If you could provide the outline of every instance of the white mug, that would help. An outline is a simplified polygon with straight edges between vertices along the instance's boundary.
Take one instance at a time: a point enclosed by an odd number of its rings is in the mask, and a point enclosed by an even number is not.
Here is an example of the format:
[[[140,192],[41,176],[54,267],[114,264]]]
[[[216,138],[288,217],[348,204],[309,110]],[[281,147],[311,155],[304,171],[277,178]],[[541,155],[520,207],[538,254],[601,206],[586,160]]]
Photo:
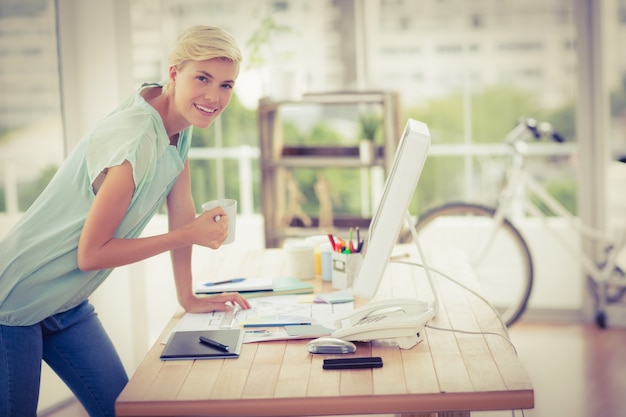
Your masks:
[[[219,199],[203,203],[202,208],[205,212],[217,207],[221,207],[227,215],[228,221],[228,235],[223,244],[231,243],[235,241],[236,217],[237,211],[237,201],[233,199]],[[215,221],[219,221],[220,220],[217,215]]]

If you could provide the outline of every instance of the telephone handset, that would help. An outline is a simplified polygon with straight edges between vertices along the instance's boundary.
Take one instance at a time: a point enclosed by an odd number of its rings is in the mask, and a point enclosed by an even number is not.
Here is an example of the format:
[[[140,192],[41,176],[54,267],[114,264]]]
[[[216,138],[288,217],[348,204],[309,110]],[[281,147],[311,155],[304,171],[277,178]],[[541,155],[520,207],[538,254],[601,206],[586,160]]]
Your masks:
[[[348,317],[335,321],[336,329],[331,336],[350,341],[366,341],[380,339],[395,339],[400,347],[404,349],[409,349],[417,344],[420,340],[418,334],[422,329],[435,315],[435,310],[426,301],[407,298],[400,298],[375,302],[354,310]]]

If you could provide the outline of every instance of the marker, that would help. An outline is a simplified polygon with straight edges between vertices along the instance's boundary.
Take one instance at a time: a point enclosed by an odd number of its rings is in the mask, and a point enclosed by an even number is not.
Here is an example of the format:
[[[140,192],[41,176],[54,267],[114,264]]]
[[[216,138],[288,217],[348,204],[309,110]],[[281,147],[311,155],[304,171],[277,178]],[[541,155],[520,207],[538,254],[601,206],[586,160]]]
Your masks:
[[[354,228],[350,228],[349,231],[349,239],[348,239],[350,247],[352,245],[353,229]]]
[[[223,284],[232,283],[242,282],[246,280],[246,278],[234,278],[230,279],[221,281],[213,282],[207,282],[202,285],[206,286],[211,286]]]
[[[332,235],[333,234],[328,234],[329,242],[330,240],[331,246],[333,251],[336,251],[336,244],[334,239]]]
[[[228,352],[229,350],[229,346],[220,343],[216,341],[210,339],[200,335],[199,339],[200,343],[202,343],[208,345],[208,346],[216,348],[223,351]]]

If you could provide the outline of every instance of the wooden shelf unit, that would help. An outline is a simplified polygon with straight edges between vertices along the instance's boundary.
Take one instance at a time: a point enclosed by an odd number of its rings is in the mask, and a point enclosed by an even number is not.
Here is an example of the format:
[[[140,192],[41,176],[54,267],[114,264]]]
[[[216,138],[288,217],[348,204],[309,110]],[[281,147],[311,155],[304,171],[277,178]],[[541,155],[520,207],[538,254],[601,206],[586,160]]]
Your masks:
[[[282,219],[286,205],[286,173],[291,170],[301,168],[321,169],[326,168],[355,169],[370,169],[374,167],[383,167],[385,176],[391,166],[400,137],[399,103],[397,93],[382,91],[366,91],[364,92],[338,92],[305,94],[300,101],[275,101],[265,98],[260,100],[258,110],[259,143],[261,154],[261,169],[262,179],[261,202],[265,225],[265,240],[267,248],[279,247],[284,239],[291,237],[302,237],[329,232],[317,228],[317,219],[312,216],[313,224],[310,228],[295,224],[284,225]],[[286,145],[283,135],[281,110],[305,106],[320,106],[332,108],[332,106],[354,106],[356,114],[361,106],[378,108],[382,119],[382,143],[376,145],[373,160],[369,163],[364,163],[359,159],[359,146],[347,146],[340,144],[334,146]],[[366,231],[370,219],[356,217],[354,218],[335,218],[332,225],[340,232],[349,224],[357,225]]]

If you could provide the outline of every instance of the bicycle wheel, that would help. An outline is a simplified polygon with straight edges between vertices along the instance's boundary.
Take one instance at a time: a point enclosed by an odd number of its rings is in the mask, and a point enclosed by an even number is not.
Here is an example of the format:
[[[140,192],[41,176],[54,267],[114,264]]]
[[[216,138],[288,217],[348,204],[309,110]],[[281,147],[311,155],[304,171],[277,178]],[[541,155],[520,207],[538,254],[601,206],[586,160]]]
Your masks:
[[[421,243],[426,247],[430,245],[450,248],[466,255],[480,283],[483,295],[500,313],[503,321],[508,327],[519,319],[526,307],[533,284],[533,267],[530,251],[519,231],[505,218],[498,226],[493,218],[496,211],[492,208],[475,204],[461,203],[450,203],[428,210],[419,217],[416,227]]]

